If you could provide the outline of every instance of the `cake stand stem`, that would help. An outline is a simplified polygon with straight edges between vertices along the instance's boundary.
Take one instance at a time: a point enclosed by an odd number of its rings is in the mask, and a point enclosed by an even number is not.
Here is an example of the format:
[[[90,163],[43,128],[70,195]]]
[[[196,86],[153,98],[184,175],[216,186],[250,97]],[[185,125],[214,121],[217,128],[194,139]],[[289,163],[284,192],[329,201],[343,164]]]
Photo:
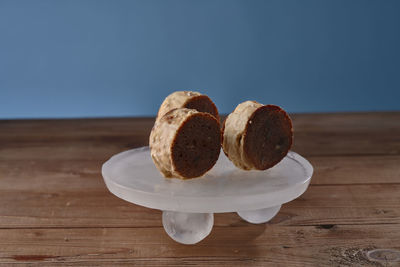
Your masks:
[[[214,221],[213,213],[190,213],[171,211],[163,211],[162,218],[164,229],[169,236],[174,240],[180,243],[185,244],[194,244],[199,242],[209,235],[212,229]]]
[[[237,214],[244,220],[250,223],[257,224],[268,222],[270,220],[278,213],[281,207],[281,205],[277,205],[279,206],[275,206],[267,208],[257,210],[243,211],[238,211]]]

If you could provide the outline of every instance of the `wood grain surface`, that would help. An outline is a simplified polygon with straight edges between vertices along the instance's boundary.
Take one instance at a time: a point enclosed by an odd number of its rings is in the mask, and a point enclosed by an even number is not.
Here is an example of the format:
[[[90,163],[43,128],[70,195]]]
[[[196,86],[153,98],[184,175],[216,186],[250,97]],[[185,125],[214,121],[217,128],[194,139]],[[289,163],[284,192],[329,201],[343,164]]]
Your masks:
[[[400,261],[391,261],[390,257],[379,261],[370,261],[365,254],[374,249],[391,249],[400,251],[400,112],[381,112],[376,113],[296,114],[292,115],[295,133],[294,151],[308,158],[315,168],[311,186],[300,198],[284,205],[276,217],[266,224],[254,225],[245,222],[234,213],[215,214],[215,222],[212,234],[198,244],[189,246],[176,243],[165,234],[161,222],[161,212],[134,205],[117,198],[107,191],[100,173],[101,166],[109,157],[119,152],[148,144],[148,137],[154,118],[81,119],[65,120],[0,120],[0,265],[53,266],[57,264],[64,266],[174,266],[183,265],[206,266],[400,266]]]

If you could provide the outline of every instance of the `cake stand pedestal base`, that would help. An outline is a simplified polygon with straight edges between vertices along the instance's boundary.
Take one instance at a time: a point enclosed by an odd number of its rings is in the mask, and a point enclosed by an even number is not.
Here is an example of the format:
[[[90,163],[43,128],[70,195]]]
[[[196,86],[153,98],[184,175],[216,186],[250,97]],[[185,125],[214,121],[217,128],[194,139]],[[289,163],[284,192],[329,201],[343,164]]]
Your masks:
[[[281,207],[281,204],[277,206],[271,207],[257,210],[245,211],[238,211],[237,214],[244,220],[250,223],[255,224],[259,224],[267,222],[271,220],[279,211]]]
[[[214,221],[214,217],[213,213],[190,213],[170,211],[163,211],[162,217],[162,221],[164,229],[169,236],[174,240],[180,243],[185,244],[194,244],[199,242],[209,235],[213,227]]]
[[[162,217],[162,221],[165,232],[175,241],[184,244],[195,244],[199,242],[209,235],[213,227],[214,221],[214,213],[193,213],[170,211],[163,211]],[[263,209],[247,211],[238,211],[237,214],[244,220],[253,224],[259,224],[267,222],[270,220],[279,212],[281,205],[276,206]]]

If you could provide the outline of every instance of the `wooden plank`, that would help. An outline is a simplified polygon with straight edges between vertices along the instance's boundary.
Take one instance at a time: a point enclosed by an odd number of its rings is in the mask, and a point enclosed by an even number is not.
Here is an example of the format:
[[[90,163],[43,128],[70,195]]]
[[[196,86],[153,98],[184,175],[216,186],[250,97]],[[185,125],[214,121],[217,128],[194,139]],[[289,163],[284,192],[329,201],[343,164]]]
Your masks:
[[[164,232],[162,228],[118,228],[62,229],[22,229],[8,230],[0,229],[1,250],[0,263],[46,263],[54,264],[58,262],[69,263],[93,263],[114,264],[119,262],[142,263],[145,258],[155,265],[165,265],[172,264],[215,265],[221,263],[225,266],[250,264],[261,265],[270,264],[276,266],[293,266],[364,265],[373,264],[364,257],[363,253],[375,248],[381,248],[400,249],[398,225],[336,226],[329,229],[311,226],[251,225],[247,227],[215,227],[211,235],[195,246],[185,246],[172,241]]]
[[[119,199],[107,192],[104,187],[100,190],[72,191],[68,189],[55,191],[27,190],[0,190],[0,228],[25,228],[30,227],[34,228],[53,227],[156,227],[161,226],[161,215],[160,211],[140,207]],[[311,186],[306,193],[299,198],[284,205],[281,212],[269,223],[283,225],[310,225],[333,224],[389,224],[400,223],[400,184],[389,185],[353,185],[349,187],[345,185]],[[216,215],[216,226],[242,226],[247,224],[235,214]]]
[[[63,191],[79,191],[84,192],[92,190],[103,190],[105,187],[101,173],[101,167],[104,161],[79,159],[65,160],[56,159],[50,160],[44,160],[38,157],[37,159],[7,160],[0,160],[0,189],[4,190],[52,192]]]
[[[0,121],[0,210],[0,264],[8,265],[17,263],[50,266],[61,262],[63,266],[74,265],[113,266],[117,265],[174,266],[180,265],[235,266],[251,265],[258,266],[378,266],[365,259],[364,252],[374,248],[386,248],[399,249],[400,209],[400,178],[398,164],[400,160],[400,112],[376,113],[320,114],[293,114],[295,133],[294,150],[309,158],[315,168],[315,174],[310,188],[301,198],[284,205],[273,221],[263,225],[250,225],[233,213],[215,215],[215,226],[211,235],[197,246],[185,246],[175,243],[167,237],[161,226],[161,213],[125,202],[110,194],[105,187],[100,174],[100,165],[113,154],[135,147],[145,145],[153,122],[152,118],[15,121]],[[384,266],[393,266],[397,263],[388,263]]]
[[[140,134],[145,135],[149,132],[154,122],[154,118],[110,118],[108,119],[59,119],[37,120],[0,120],[0,139],[7,138],[9,141],[18,138],[27,138],[30,140],[43,140],[43,137],[60,138],[68,138],[72,140],[84,139],[91,136],[94,132],[101,136],[106,136]],[[328,133],[332,131],[337,131],[351,133],[359,132],[382,133],[386,130],[398,131],[400,128],[399,122],[400,118],[400,112],[355,112],[353,113],[330,113],[308,114],[291,114],[295,130],[301,132],[313,132]]]
[[[399,120],[400,118],[400,111],[395,111],[393,112],[359,112],[325,113],[292,114],[290,115],[294,124],[294,128],[304,133],[305,131],[327,133],[334,130],[345,132],[357,132],[361,131],[368,132],[380,132],[384,129],[391,129],[397,132],[400,128]]]
[[[34,160],[38,159],[47,160],[97,160],[104,161],[113,155],[122,151],[146,145],[148,144],[148,136],[154,121],[154,118],[135,118],[131,119],[102,119],[46,120],[20,120],[0,121],[0,160]]]
[[[148,136],[144,137],[140,136],[117,136],[110,138],[104,138],[96,137],[94,132],[94,137],[83,140],[75,141],[63,140],[40,142],[22,141],[4,142],[0,141],[0,160],[13,160],[22,159],[33,160],[38,158],[51,160],[50,159],[68,160],[77,159],[87,160],[87,159],[104,161],[113,155],[120,152],[138,147],[144,146],[148,144]],[[375,134],[361,133],[351,134],[335,134],[323,135],[311,133],[296,133],[294,144],[292,150],[306,157],[315,156],[347,156],[370,155],[400,155],[400,133],[393,133],[389,131],[383,135]]]
[[[395,155],[387,156],[381,155],[379,156],[344,156],[322,157],[308,157],[308,159],[314,167],[314,172],[312,180],[312,184],[360,184],[372,184],[395,183],[400,183],[400,155]]]
[[[293,114],[293,125],[295,132],[295,140],[293,149],[301,154],[308,156],[329,155],[355,155],[376,154],[383,155],[400,153],[400,112],[376,112],[372,113],[359,113],[303,114]]]
[[[125,119],[99,119],[63,120],[17,121],[0,121],[0,159],[34,158],[36,154],[43,158],[59,157],[61,159],[73,159],[72,153],[78,158],[102,158],[118,151],[148,144],[148,136],[154,120],[153,118],[129,118]],[[400,155],[400,112],[382,112],[378,113],[321,114],[296,114],[292,115],[294,123],[295,135],[294,150],[305,156],[332,155],[374,155]]]
[[[0,188],[3,190],[30,190],[51,191],[61,189],[75,191],[83,191],[104,189],[104,185],[101,174],[102,160],[75,159],[63,160],[57,159],[45,160],[39,158],[35,159],[9,160],[0,160]],[[390,156],[366,156],[356,157],[352,156],[348,157],[343,156],[323,157],[310,157],[308,158],[314,167],[314,172],[312,180],[312,184],[330,184],[334,185],[343,184],[388,184],[400,183],[400,167],[399,169],[400,156],[396,155]]]
[[[35,227],[125,227],[160,226],[160,212],[136,206],[118,199],[110,194],[106,189],[100,173],[101,162],[89,160],[38,160],[22,160],[0,161],[0,186],[1,190],[0,199],[3,204],[0,208],[0,227],[16,228]],[[375,156],[371,157],[316,157],[310,158],[315,167],[315,174],[313,178],[313,184],[318,185],[327,184],[327,186],[315,188],[311,187],[304,197],[285,205],[279,214],[272,222],[286,225],[348,224],[391,223],[398,223],[400,216],[398,192],[399,184],[394,184],[398,178],[398,156]],[[216,220],[220,226],[239,225],[244,223],[235,214],[217,215]],[[344,184],[352,185],[360,182],[360,186],[348,189],[337,185]],[[368,183],[380,183],[372,187],[367,186]],[[385,181],[389,186],[380,187]],[[382,195],[387,196],[385,200]]]

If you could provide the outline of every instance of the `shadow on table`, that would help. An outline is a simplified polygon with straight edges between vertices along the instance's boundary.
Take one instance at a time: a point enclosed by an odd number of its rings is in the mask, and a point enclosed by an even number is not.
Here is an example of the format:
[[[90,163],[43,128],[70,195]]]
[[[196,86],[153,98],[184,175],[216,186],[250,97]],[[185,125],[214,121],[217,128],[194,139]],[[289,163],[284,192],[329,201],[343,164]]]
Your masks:
[[[201,242],[198,243],[211,249],[219,249],[219,255],[223,255],[230,256],[236,255],[242,257],[244,256],[253,257],[260,255],[264,253],[253,241],[258,237],[263,234],[268,224],[247,224],[249,225],[233,226],[215,226],[213,230],[209,236]]]

